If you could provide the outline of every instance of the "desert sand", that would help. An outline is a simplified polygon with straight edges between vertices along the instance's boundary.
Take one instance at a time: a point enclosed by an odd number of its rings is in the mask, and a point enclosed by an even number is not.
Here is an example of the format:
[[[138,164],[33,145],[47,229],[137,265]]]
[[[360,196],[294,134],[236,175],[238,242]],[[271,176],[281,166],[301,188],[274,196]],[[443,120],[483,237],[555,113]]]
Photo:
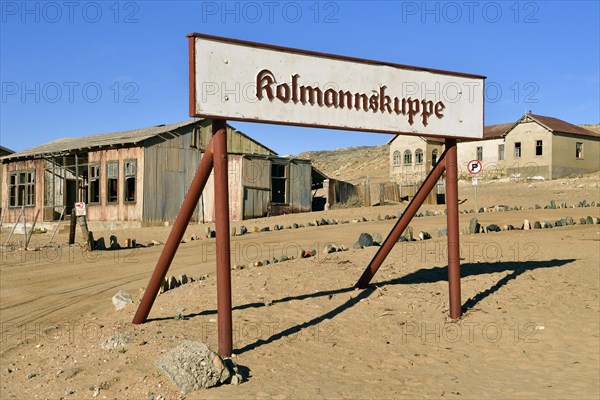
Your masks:
[[[214,239],[205,238],[206,224],[189,225],[185,238],[195,234],[202,239],[181,244],[168,275],[188,274],[197,280],[158,296],[146,325],[130,324],[163,246],[88,253],[76,245],[38,251],[3,250],[0,271],[0,317],[2,332],[0,347],[0,398],[5,399],[124,399],[277,398],[458,398],[597,399],[600,395],[600,325],[599,306],[600,225],[577,225],[538,230],[518,230],[460,236],[463,316],[458,322],[449,320],[445,237],[437,237],[437,229],[445,226],[445,215],[416,218],[410,223],[414,230],[431,232],[432,240],[398,243],[367,290],[354,290],[354,284],[378,248],[351,249],[361,232],[387,234],[396,220],[378,219],[404,210],[406,204],[335,210],[231,223],[236,228],[243,224],[253,233],[232,238],[232,265],[245,265],[232,271],[234,338],[234,360],[245,379],[240,385],[226,385],[183,395],[155,366],[153,361],[185,339],[202,341],[217,350]],[[545,206],[551,200],[571,206],[582,200],[599,202],[598,174],[582,178],[540,182],[480,181],[478,200],[480,208],[496,205],[522,206],[524,210],[459,215],[461,229],[475,216],[482,223],[521,226],[523,220],[553,221],[562,218],[600,217],[600,208],[533,209],[536,203]],[[116,235],[121,243],[131,237],[141,244],[166,240],[170,226],[95,233],[96,238]],[[320,218],[350,220],[365,216],[364,222],[255,233],[253,227],[306,223]],[[317,249],[317,256],[250,268],[249,263],[286,254],[297,256],[301,249]],[[116,332],[130,332],[134,339],[120,350],[101,350],[98,345]],[[115,312],[110,298],[121,289],[131,293],[135,303]],[[460,182],[461,210],[475,208],[471,185]],[[329,242],[347,246],[351,250],[324,255],[322,248]],[[47,242],[49,233],[33,236],[31,247]],[[443,210],[444,206],[424,205],[421,210]],[[68,235],[62,232],[56,242],[65,243]],[[185,319],[173,319],[180,308]],[[7,233],[4,229],[0,241],[5,242]]]

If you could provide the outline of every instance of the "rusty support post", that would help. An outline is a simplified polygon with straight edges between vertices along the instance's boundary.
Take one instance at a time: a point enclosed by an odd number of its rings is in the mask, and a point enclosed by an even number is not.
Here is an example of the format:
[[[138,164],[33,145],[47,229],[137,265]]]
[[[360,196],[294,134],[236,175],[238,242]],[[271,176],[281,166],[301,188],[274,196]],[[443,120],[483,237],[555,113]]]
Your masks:
[[[455,319],[460,318],[462,314],[461,309],[460,266],[459,229],[458,194],[458,177],[457,152],[456,139],[446,138],[445,142],[446,152],[446,194],[447,220],[448,266],[449,296],[449,300],[450,318]]]
[[[214,172],[215,212],[216,232],[217,272],[218,352],[223,357],[231,357],[233,345],[232,334],[232,308],[231,289],[229,219],[228,161],[227,150],[227,133],[225,120],[215,119],[212,123],[212,130],[214,145]]]
[[[213,165],[213,140],[209,141],[195,175],[189,188],[171,231],[156,266],[149,283],[145,290],[144,295],[133,320],[133,324],[140,324],[145,322],[147,318],[181,241],[202,192],[211,173]]]
[[[447,153],[447,149],[441,156],[438,162],[430,172],[425,180],[385,240],[355,285],[355,287],[363,289],[367,287],[371,280],[410,222],[431,191],[435,186],[445,169],[445,158]]]

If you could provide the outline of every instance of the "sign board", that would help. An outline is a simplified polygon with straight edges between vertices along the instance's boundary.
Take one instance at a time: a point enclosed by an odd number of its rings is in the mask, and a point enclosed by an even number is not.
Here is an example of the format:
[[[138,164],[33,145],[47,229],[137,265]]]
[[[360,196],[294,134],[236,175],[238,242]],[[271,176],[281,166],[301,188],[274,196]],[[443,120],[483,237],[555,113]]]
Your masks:
[[[75,205],[75,212],[76,216],[86,216],[86,206],[84,202],[76,202]]]
[[[386,133],[465,138],[483,138],[484,76],[429,69],[299,50],[194,33],[189,35],[190,45],[190,115],[194,117],[220,118],[224,119]]]
[[[475,174],[472,178],[472,184],[473,186],[477,186],[478,184],[478,178]]]
[[[482,171],[483,167],[481,162],[478,160],[472,160],[468,162],[467,167],[468,170],[470,174],[478,174]]]

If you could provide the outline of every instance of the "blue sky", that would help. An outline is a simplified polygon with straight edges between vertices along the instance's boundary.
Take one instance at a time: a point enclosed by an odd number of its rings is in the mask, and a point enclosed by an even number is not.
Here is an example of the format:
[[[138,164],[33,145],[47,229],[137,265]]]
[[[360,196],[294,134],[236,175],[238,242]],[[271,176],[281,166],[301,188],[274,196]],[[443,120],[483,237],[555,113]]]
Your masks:
[[[536,114],[552,116],[577,124],[600,122],[600,10],[598,1],[502,1],[490,2],[468,1],[443,2],[401,1],[274,1],[239,2],[205,1],[45,1],[41,2],[1,1],[0,62],[0,144],[17,151],[59,138],[132,129],[188,119],[188,76],[187,33],[198,32],[284,46],[396,63],[486,75],[485,124],[513,122],[529,110]],[[389,135],[234,122],[233,125],[281,154],[296,154],[303,151],[381,144],[389,140]]]

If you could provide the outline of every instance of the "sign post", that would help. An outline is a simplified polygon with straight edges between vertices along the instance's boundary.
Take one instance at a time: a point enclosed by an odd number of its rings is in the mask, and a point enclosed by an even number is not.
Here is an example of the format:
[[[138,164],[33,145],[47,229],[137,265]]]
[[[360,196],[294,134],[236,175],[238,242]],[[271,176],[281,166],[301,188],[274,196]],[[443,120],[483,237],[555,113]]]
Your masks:
[[[446,149],[356,284],[360,288],[366,287],[444,171],[447,175],[448,273],[449,286],[450,317],[457,320],[461,315],[459,236],[458,222],[458,178],[456,138],[479,139],[483,137],[484,76],[446,71],[333,55],[201,34],[189,33],[189,113],[192,118],[213,118],[213,138],[209,141],[197,172],[132,323],[145,322],[210,172],[214,166],[217,234],[217,287],[219,354],[228,358],[232,353],[231,287],[228,224],[227,162],[225,124],[228,120],[435,137],[445,138]]]
[[[478,209],[477,192],[478,180],[477,176],[483,169],[482,163],[478,160],[470,160],[467,166],[469,172],[472,176],[472,185],[474,189],[474,193],[475,203],[476,212],[478,212],[479,208]]]

